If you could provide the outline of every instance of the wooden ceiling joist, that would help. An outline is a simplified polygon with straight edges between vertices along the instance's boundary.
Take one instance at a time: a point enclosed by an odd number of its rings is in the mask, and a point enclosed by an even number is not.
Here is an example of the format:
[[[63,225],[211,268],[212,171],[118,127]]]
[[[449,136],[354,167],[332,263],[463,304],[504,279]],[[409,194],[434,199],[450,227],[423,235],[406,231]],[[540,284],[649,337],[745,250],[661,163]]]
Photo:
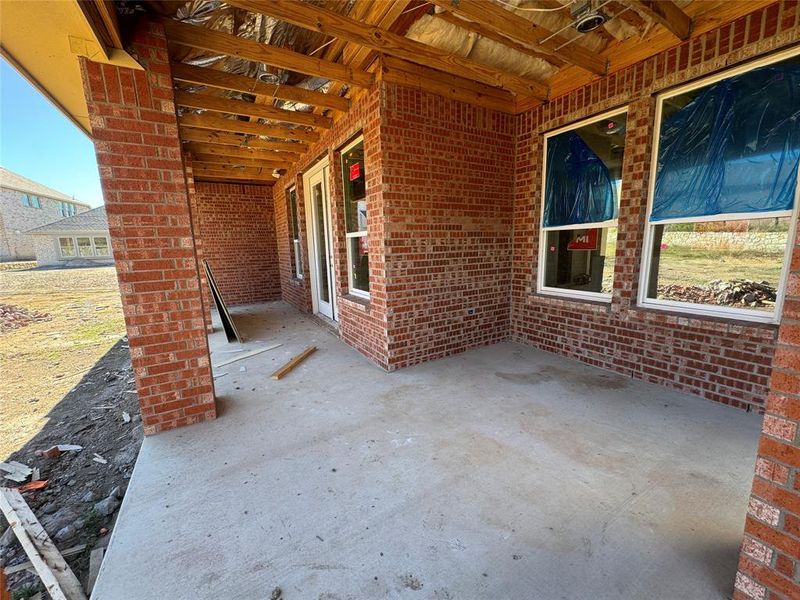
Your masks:
[[[283,161],[277,161],[269,162],[264,160],[252,159],[215,155],[210,155],[199,153],[193,153],[194,160],[198,163],[203,164],[227,166],[236,167],[238,166],[245,167],[275,169],[287,169],[291,166],[291,162]]]
[[[689,38],[691,31],[692,21],[690,17],[684,12],[671,0],[629,0],[631,7],[637,12],[650,18],[657,23],[663,26],[679,39],[684,40]]]
[[[202,94],[182,91],[175,91],[175,104],[185,107],[208,110],[216,112],[269,119],[269,120],[328,129],[332,128],[332,120],[326,117],[309,113],[280,109],[272,106]]]
[[[231,133],[182,127],[180,131],[180,137],[182,141],[224,146],[231,146],[237,148],[249,148],[263,150],[270,150],[299,155],[307,151],[308,145],[304,143],[284,141],[271,141],[249,136],[247,137]]]
[[[277,47],[199,26],[190,25],[169,19],[163,21],[168,41],[172,43],[271,65],[280,68],[343,82],[349,85],[368,88],[374,81],[373,74],[351,68],[342,64],[324,60],[282,48]]]
[[[186,148],[191,152],[200,154],[259,160],[270,162],[284,162],[297,160],[298,155],[292,153],[253,149],[251,148],[190,142],[186,144]]]
[[[474,61],[431,46],[426,45],[377,27],[365,24],[334,12],[306,3],[287,0],[272,0],[265,2],[254,0],[231,0],[231,4],[252,12],[265,14],[302,27],[346,40],[382,53],[468,79],[473,79],[489,85],[505,88],[519,95],[547,99],[548,87],[542,82],[518,76]]]
[[[262,179],[271,182],[275,182],[272,176],[273,168],[241,167],[235,167],[222,164],[212,163],[192,162],[192,169],[195,176],[216,177],[236,179],[251,179],[255,180]]]
[[[269,84],[253,78],[208,68],[173,62],[171,66],[173,79],[190,84],[201,85],[246,93],[322,107],[344,112],[348,111],[351,103],[348,99],[315,91],[305,89],[294,86]]]
[[[297,128],[291,128],[278,125],[267,125],[234,119],[229,119],[217,116],[204,114],[192,114],[179,116],[179,126],[225,132],[256,135],[260,136],[286,140],[295,140],[312,143],[319,140],[319,134],[315,132]]]
[[[437,18],[456,26],[467,30],[531,57],[543,60],[557,67],[563,66],[568,63],[553,54],[549,54],[517,42],[479,23],[461,18],[448,11],[443,11],[435,14]]]
[[[514,40],[522,44],[537,48],[593,73],[602,75],[606,73],[607,61],[602,56],[559,34],[558,35],[496,4],[483,0],[428,0],[434,4],[461,17],[480,24],[503,36]]]

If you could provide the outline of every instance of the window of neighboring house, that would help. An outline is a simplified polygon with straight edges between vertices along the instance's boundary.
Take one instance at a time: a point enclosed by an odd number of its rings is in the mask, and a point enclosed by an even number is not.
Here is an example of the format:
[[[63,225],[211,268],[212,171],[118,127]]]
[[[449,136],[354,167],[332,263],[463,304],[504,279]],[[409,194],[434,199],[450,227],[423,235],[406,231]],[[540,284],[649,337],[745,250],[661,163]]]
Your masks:
[[[59,202],[59,208],[62,216],[66,217],[73,216],[77,213],[77,209],[76,205],[69,202],[65,202],[61,201],[63,202]]]
[[[29,194],[22,194],[21,199],[21,204],[26,207],[36,208],[41,209],[41,203],[39,197],[35,195]]]
[[[71,258],[77,256],[75,242],[73,238],[67,237],[59,238],[59,243],[60,253],[63,258]]]
[[[364,138],[360,136],[341,151],[342,170],[344,194],[344,209],[348,271],[349,293],[369,298],[369,276],[366,185],[364,158]]]
[[[639,303],[656,308],[761,321],[775,321],[780,312],[797,218],[798,168],[800,161],[800,112],[796,98],[800,97],[800,55],[795,51],[793,57],[786,53],[672,91],[658,96],[654,151]]]
[[[95,251],[95,255],[99,257],[106,257],[110,256],[109,249],[108,238],[104,237],[94,237],[93,242]]]
[[[289,233],[293,265],[294,277],[298,279],[303,279],[303,260],[302,247],[299,230],[299,218],[296,186],[287,191],[288,204],[287,208],[289,225]]]
[[[624,109],[592,118],[545,135],[545,162],[537,289],[541,293],[586,299],[611,301],[617,236],[617,223],[627,116]]]
[[[80,237],[76,238],[79,256],[84,257],[88,257],[94,255],[92,243],[91,238],[87,237]]]

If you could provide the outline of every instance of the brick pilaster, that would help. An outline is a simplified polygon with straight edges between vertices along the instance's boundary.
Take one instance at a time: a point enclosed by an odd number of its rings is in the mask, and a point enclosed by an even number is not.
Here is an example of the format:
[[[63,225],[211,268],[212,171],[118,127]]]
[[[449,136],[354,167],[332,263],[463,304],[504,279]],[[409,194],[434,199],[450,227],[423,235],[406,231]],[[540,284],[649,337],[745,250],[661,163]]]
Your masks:
[[[179,139],[166,39],[161,25],[142,20],[133,35],[131,50],[145,70],[134,70],[80,59],[82,74],[106,209],[145,433],[149,434],[215,418],[214,392],[190,213],[188,192]]]
[[[745,534],[736,581],[736,597],[769,600],[776,598],[800,598],[800,283],[800,226],[798,226],[775,356],[755,468],[755,475],[745,523]]]

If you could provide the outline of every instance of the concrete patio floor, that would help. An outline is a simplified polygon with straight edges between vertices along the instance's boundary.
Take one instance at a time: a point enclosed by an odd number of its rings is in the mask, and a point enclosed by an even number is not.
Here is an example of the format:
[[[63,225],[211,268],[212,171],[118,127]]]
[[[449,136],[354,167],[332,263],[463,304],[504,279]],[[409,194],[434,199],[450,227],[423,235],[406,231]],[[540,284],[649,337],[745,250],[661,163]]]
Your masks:
[[[515,343],[504,343],[392,373],[384,373],[338,339],[322,325],[281,302],[235,309],[234,314],[252,349],[281,342],[278,348],[215,370],[221,407],[219,420],[145,439],[92,599],[96,600],[265,599],[279,586],[286,600],[327,600],[405,598],[440,600],[727,598],[732,590],[760,424],[759,416],[621,377]],[[283,380],[273,382],[268,375],[289,358],[313,343],[320,350]],[[221,333],[212,335],[213,363],[234,356]]]

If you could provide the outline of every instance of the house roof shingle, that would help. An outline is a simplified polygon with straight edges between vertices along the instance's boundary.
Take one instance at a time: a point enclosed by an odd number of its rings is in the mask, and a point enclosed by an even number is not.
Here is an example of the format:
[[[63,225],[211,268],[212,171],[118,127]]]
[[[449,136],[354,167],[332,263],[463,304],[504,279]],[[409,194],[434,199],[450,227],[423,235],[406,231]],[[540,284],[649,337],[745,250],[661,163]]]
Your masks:
[[[71,216],[27,231],[28,234],[39,234],[86,231],[87,232],[102,232],[108,230],[108,224],[105,207],[99,207],[94,209]]]
[[[3,167],[0,167],[0,187],[16,190],[21,192],[49,198],[57,200],[68,201],[85,206],[89,205],[54,189],[29,179],[11,171]]]

